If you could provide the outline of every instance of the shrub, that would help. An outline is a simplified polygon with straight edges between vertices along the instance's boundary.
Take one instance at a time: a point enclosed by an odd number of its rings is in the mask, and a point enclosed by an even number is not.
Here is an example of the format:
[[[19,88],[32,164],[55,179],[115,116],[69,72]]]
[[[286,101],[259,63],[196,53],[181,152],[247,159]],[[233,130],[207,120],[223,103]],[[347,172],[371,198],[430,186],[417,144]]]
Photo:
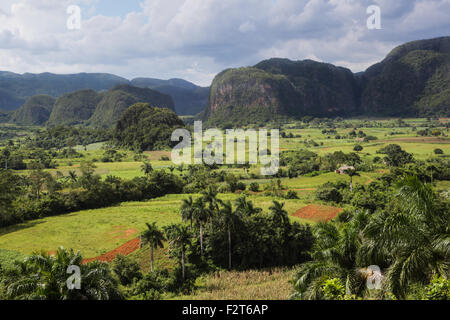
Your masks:
[[[376,140],[378,140],[378,138],[374,136],[368,136],[364,137],[364,142],[368,142]]]
[[[339,279],[335,278],[333,278],[325,281],[321,288],[322,293],[325,300],[343,300],[344,298],[345,292],[345,288],[344,286]]]
[[[425,296],[427,300],[450,300],[450,280],[444,278],[440,276],[435,276],[432,280],[431,282],[426,288]]]
[[[299,199],[298,195],[295,191],[291,190],[290,190],[286,193],[285,198],[286,199]]]
[[[320,188],[316,191],[316,195],[317,199],[324,201],[330,202],[330,201],[334,202],[339,203],[342,201],[343,197],[342,195],[337,188],[331,187],[332,188],[326,187],[324,188]]]
[[[249,190],[253,192],[259,192],[259,184],[255,182],[251,183],[249,186]]]
[[[138,264],[130,259],[122,255],[118,255],[114,260],[112,264],[112,269],[114,273],[118,278],[120,283],[123,285],[130,285],[136,280],[142,279],[142,275]]]
[[[236,186],[236,190],[238,190],[245,191],[247,187],[245,183],[241,182],[238,182]]]
[[[441,149],[438,148],[434,150],[434,152],[436,155],[440,155],[444,154],[444,151]]]

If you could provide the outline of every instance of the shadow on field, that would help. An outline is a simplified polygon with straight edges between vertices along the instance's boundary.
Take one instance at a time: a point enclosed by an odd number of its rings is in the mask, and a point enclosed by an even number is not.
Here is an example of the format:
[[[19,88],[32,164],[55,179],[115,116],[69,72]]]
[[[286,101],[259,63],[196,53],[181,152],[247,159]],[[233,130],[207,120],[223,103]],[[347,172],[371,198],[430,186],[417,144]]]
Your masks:
[[[43,221],[29,221],[16,225],[15,225],[0,229],[0,237],[8,234],[11,233],[22,230],[34,227],[35,226],[44,223]]]

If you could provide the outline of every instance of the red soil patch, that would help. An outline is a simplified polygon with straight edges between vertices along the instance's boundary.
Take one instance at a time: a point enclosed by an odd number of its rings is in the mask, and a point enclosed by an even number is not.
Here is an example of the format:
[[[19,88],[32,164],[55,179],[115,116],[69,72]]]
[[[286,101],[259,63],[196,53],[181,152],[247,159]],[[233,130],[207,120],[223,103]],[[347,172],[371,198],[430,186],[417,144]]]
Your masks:
[[[132,240],[117,248],[98,257],[86,259],[82,260],[84,264],[89,263],[95,261],[111,262],[115,259],[117,255],[122,255],[126,256],[132,253],[140,248],[140,238],[136,238]]]
[[[300,209],[292,215],[293,216],[317,222],[322,222],[329,221],[335,218],[339,213],[344,210],[340,208],[325,206],[317,205],[309,205]]]

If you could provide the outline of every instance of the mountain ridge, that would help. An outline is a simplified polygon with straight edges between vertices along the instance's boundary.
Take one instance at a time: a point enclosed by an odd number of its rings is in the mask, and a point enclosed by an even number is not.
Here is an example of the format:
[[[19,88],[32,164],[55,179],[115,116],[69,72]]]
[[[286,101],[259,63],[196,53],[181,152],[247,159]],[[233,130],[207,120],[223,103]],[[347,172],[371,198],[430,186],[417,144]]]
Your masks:
[[[371,66],[363,73],[353,73],[349,69],[311,60],[301,60],[295,61],[283,58],[273,58],[262,61],[251,67],[244,67],[224,70],[215,77],[211,86],[208,106],[202,114],[202,119],[208,121],[210,125],[218,125],[230,122],[241,124],[257,123],[284,118],[298,119],[304,116],[325,117],[366,115],[371,116],[428,116],[435,115],[450,116],[450,36],[432,39],[420,40],[406,43],[395,48],[380,62]]]
[[[174,95],[175,107],[177,112],[184,115],[197,113],[203,110],[206,106],[209,89],[195,84],[186,80],[176,78],[165,80],[150,78],[136,78],[131,80],[109,73],[87,73],[65,74],[58,74],[46,72],[37,74],[31,73],[20,74],[7,71],[0,71],[0,109],[5,112],[14,111],[23,106],[28,99],[36,95],[47,95],[58,98],[66,94],[89,89],[100,92],[109,90],[118,85],[124,84],[156,90],[160,87],[160,92],[165,94]],[[145,84],[151,81],[151,85]]]

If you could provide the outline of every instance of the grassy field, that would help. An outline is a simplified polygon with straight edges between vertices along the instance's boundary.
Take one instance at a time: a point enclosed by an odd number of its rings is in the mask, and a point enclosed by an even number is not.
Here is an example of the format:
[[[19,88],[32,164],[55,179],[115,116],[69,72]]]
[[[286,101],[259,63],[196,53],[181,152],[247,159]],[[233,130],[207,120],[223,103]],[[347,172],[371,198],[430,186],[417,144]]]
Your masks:
[[[182,199],[189,195],[169,195],[164,197],[144,202],[135,202],[123,203],[118,206],[94,210],[89,210],[32,221],[0,230],[0,248],[16,251],[26,255],[41,250],[49,252],[55,251],[59,246],[81,251],[85,258],[96,257],[118,247],[137,236],[146,229],[145,223],[155,222],[161,227],[173,223],[181,222],[179,211]],[[254,196],[248,198],[267,212],[272,203],[272,197]],[[306,205],[302,200],[285,200],[285,207],[290,215]],[[233,193],[219,196],[223,200],[229,200],[234,201],[239,196]],[[310,222],[299,218],[292,217],[293,221],[304,222]]]
[[[169,299],[186,300],[287,300],[292,293],[292,285],[290,282],[293,276],[294,269],[273,269],[273,270],[234,272],[222,271],[199,278],[196,283],[198,288],[195,293],[185,296],[168,297]]]

